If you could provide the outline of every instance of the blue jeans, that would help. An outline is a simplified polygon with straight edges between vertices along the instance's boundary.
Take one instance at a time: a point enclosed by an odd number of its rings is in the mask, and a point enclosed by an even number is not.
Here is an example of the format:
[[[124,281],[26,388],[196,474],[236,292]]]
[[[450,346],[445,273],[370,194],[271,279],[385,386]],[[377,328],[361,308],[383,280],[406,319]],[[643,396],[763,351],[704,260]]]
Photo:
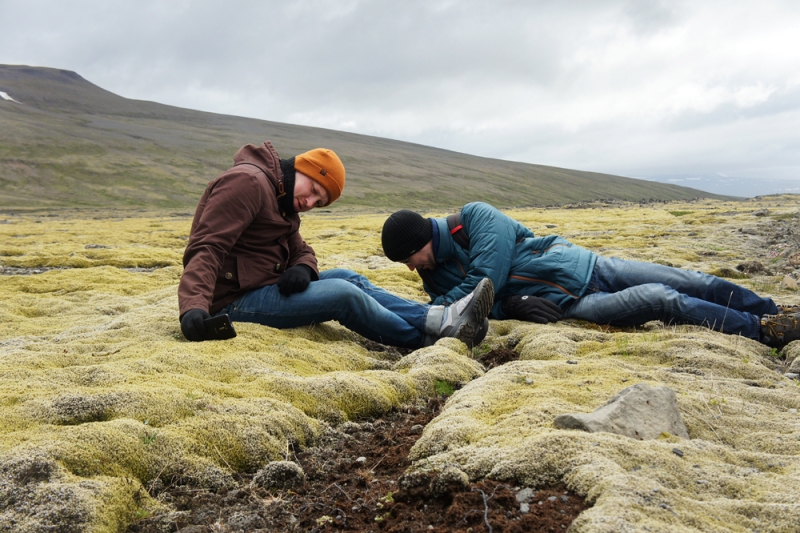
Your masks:
[[[652,320],[659,320],[667,324],[688,324],[705,326],[728,334],[738,334],[760,341],[760,319],[764,314],[777,314],[777,305],[770,299],[761,297],[749,290],[728,281],[711,275],[654,264],[610,258],[599,256],[586,293],[564,311],[565,318],[576,318],[598,323],[619,326],[636,326]]]
[[[228,313],[232,321],[252,322],[276,328],[292,328],[335,320],[351,330],[371,340],[384,344],[410,348],[418,348],[426,344],[426,319],[431,306],[401,298],[371,284],[366,277],[342,268],[320,272],[320,280],[312,282],[305,291],[285,296],[281,295],[277,285],[270,285],[249,292],[239,299],[221,310],[218,314]]]

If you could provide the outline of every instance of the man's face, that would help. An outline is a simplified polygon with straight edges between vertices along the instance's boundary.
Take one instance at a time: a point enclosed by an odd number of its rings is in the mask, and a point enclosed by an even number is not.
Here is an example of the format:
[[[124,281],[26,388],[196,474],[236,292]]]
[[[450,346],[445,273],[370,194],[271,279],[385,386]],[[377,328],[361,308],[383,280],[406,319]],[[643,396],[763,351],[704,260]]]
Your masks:
[[[416,269],[426,269],[431,270],[436,267],[436,263],[432,248],[432,241],[429,241],[425,246],[405,260],[401,261],[404,264],[412,271]]]
[[[294,207],[297,212],[306,212],[316,207],[321,207],[327,205],[329,198],[327,191],[318,183],[297,170],[295,175],[294,196]]]

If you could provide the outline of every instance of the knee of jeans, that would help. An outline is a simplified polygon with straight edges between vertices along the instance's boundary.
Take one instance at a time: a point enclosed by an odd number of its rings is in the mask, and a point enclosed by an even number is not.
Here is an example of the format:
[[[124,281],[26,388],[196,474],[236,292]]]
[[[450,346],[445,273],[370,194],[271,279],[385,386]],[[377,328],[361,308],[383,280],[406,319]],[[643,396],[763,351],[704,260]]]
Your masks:
[[[657,310],[671,309],[678,306],[682,297],[681,293],[670,287],[662,284],[653,283],[640,286],[640,290],[638,295],[641,301],[645,303],[649,303],[651,307]]]
[[[361,290],[351,280],[345,279],[331,279],[326,281],[332,289],[336,302],[346,304],[346,308],[351,309],[355,307],[360,307],[366,297],[365,293]]]
[[[359,274],[349,269],[337,268],[320,272],[320,279],[331,279],[354,280],[358,280],[364,277]]]

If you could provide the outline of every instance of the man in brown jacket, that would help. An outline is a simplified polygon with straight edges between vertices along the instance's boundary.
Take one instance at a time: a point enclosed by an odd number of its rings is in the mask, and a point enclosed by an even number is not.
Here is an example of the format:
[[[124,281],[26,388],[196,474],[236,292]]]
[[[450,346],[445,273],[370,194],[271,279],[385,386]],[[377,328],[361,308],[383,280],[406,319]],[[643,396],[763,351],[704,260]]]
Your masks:
[[[258,146],[246,145],[235,154],[233,167],[209,183],[197,207],[183,260],[184,268],[178,291],[182,332],[189,341],[200,341],[206,338],[205,320],[215,315],[228,314],[233,321],[253,322],[277,328],[290,328],[333,320],[374,341],[397,346],[416,348],[430,344],[442,337],[456,337],[470,345],[483,339],[488,325],[487,317],[494,299],[491,280],[481,281],[473,292],[449,306],[432,306],[400,298],[371,284],[365,277],[343,268],[319,273],[313,249],[305,243],[299,232],[300,213],[331,204],[341,195],[345,182],[345,168],[332,150],[318,148],[289,159],[281,159],[268,141]]]

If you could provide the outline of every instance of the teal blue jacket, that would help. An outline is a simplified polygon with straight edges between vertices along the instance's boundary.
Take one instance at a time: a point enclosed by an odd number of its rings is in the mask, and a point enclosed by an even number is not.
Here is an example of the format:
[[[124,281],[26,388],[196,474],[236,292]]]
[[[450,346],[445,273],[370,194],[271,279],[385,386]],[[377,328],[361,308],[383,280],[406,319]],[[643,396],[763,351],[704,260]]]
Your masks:
[[[499,303],[506,295],[532,295],[545,298],[563,307],[583,295],[589,282],[597,257],[593,252],[576,245],[557,235],[538,237],[525,226],[486,203],[474,202],[464,206],[461,212],[461,222],[471,242],[468,251],[456,243],[451,235],[445,218],[432,219],[439,239],[434,238],[434,254],[438,266],[432,271],[433,282],[443,294],[438,295],[426,282],[423,286],[435,305],[452,303],[471,292],[482,278],[489,277],[495,286],[495,303],[491,316],[498,319],[506,318]]]

